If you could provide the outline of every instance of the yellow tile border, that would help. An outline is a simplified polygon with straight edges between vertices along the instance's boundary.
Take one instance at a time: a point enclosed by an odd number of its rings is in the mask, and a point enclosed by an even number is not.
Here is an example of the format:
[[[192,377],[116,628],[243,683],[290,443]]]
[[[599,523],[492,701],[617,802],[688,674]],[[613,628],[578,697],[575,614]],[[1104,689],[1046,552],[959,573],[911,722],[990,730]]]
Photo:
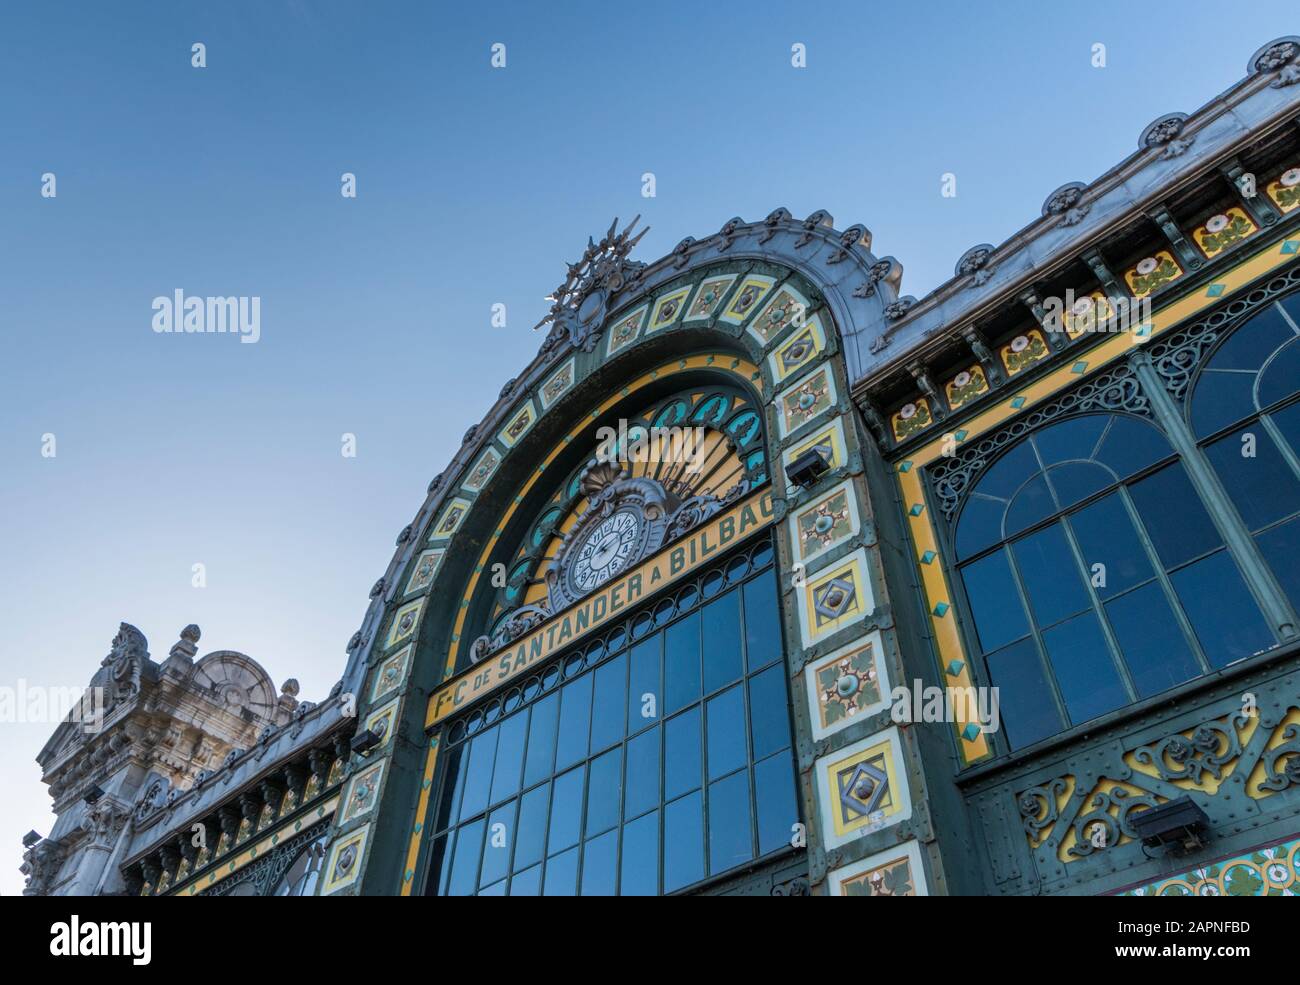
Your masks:
[[[425,822],[431,797],[441,733],[430,738],[421,783],[421,789],[405,862],[400,890],[400,896],[410,896],[413,888],[413,881]]]

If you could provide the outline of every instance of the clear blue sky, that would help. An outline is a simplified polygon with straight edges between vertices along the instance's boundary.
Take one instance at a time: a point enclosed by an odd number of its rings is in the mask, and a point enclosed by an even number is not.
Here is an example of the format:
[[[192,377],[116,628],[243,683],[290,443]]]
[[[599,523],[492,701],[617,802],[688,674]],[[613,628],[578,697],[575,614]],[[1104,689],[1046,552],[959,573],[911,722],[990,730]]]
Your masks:
[[[303,698],[321,698],[337,678],[372,585],[434,476],[542,340],[529,330],[587,236],[640,211],[652,227],[638,255],[654,259],[686,235],[708,236],[734,215],[756,220],[782,204],[798,216],[826,207],[840,228],[862,221],[875,233],[875,250],[903,261],[905,292],[920,296],[946,278],[965,248],[1002,240],[1036,216],[1047,193],[1068,180],[1091,180],[1135,149],[1140,130],[1163,111],[1191,111],[1240,78],[1255,47],[1295,29],[1293,3],[1254,1],[1246,18],[1216,3],[964,4],[840,2],[579,3],[203,2],[51,3],[0,8],[0,559],[1,685],[85,686],[122,619],[139,626],[160,661],[187,622],[202,626],[201,653],[224,647],[248,652],[276,678],[299,677]],[[1,723],[0,892],[19,892],[20,834],[52,823],[34,758],[53,723]],[[260,295],[263,333],[256,346],[218,335],[157,335],[150,329],[152,299],[180,288],[193,295]],[[358,198],[340,197],[340,173],[357,174]],[[941,173],[957,174],[958,197],[940,197]],[[492,43],[507,44],[507,68],[489,67]],[[40,197],[42,173],[57,174],[57,199]],[[508,327],[490,327],[491,304],[507,304]],[[207,69],[190,67],[193,42],[207,45]],[[790,67],[794,42],[807,45],[807,69]],[[641,174],[656,174],[657,198],[641,198]],[[1092,43],[1107,45],[1107,68],[1090,66]],[[340,455],[342,433],[357,435],[357,458]],[[207,588],[191,587],[193,564],[207,565]],[[42,434],[56,435],[57,458],[41,457]]]

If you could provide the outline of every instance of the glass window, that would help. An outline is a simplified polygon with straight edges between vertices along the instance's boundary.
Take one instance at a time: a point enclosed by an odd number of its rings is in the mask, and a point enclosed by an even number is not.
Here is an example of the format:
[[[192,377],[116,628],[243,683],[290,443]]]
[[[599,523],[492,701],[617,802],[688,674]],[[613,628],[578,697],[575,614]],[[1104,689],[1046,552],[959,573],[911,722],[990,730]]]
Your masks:
[[[793,756],[787,666],[783,658],[781,616],[770,548],[757,548],[758,569],[741,582],[745,558],[730,560],[734,581],[704,592],[705,574],[692,585],[698,602],[686,614],[660,617],[630,649],[582,645],[588,669],[547,686],[549,691],[478,734],[449,745],[442,755],[438,820],[432,838],[429,893],[532,895],[642,895],[673,892],[789,848],[800,818]]]
[[[955,533],[973,635],[984,655],[990,679],[999,688],[1000,712],[1008,743],[1015,749],[1092,719],[1276,644],[1221,537],[1164,435],[1150,423],[1122,414],[1090,414],[1057,422],[1032,433],[990,467],[972,488]],[[1236,500],[1256,506],[1255,517],[1263,526],[1300,511],[1300,486],[1295,501],[1263,495],[1263,489],[1283,481],[1282,457],[1271,447],[1256,476],[1237,478]],[[1240,438],[1233,432],[1219,441],[1235,450]],[[989,530],[999,521],[1003,534],[989,541]],[[963,545],[984,544],[971,554],[961,554]],[[975,531],[963,542],[963,530],[969,522]]]

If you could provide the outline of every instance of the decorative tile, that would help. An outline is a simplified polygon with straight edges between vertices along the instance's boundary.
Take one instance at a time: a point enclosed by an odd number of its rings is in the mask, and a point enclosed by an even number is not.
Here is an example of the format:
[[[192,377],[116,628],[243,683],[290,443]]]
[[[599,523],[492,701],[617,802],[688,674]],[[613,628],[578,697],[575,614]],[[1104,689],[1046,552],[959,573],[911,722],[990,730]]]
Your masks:
[[[764,347],[774,342],[792,325],[801,326],[807,321],[806,315],[810,305],[805,297],[788,285],[783,285],[768,304],[750,323],[746,331]]]
[[[831,469],[839,468],[846,464],[846,448],[842,417],[836,417],[833,421],[807,438],[783,452],[782,458],[783,466],[787,466],[809,450],[816,449],[827,462]]]
[[[321,895],[329,895],[351,886],[359,876],[369,831],[369,824],[337,839],[330,851],[325,868],[325,877],[320,890]]]
[[[632,344],[639,337],[649,309],[649,305],[643,305],[612,324],[607,331],[608,336],[606,350],[606,357],[611,356]]]
[[[737,325],[743,322],[757,310],[760,304],[775,283],[775,278],[758,275],[748,275],[743,281],[725,308],[719,320],[726,323]]]
[[[825,554],[832,547],[856,535],[860,528],[856,494],[851,481],[847,480],[825,495],[792,513],[788,521],[791,541],[794,546],[796,560],[805,563]]]
[[[944,389],[947,402],[951,409],[955,410],[988,391],[989,385],[983,367],[978,364],[974,364],[956,375],[946,383]]]
[[[1286,170],[1276,179],[1268,184],[1266,188],[1267,194],[1283,213],[1288,213],[1300,206],[1300,167],[1294,167]]]
[[[405,592],[407,595],[424,590],[431,584],[446,553],[444,549],[438,548],[423,551],[419,556],[407,584]]]
[[[777,396],[778,424],[781,437],[784,438],[835,406],[838,398],[830,366],[823,367]]]
[[[686,323],[708,320],[717,311],[730,287],[737,278],[736,274],[724,275],[709,277],[701,282],[689,306],[684,319]]]
[[[373,730],[380,738],[380,743],[372,749],[372,753],[384,748],[392,737],[400,704],[400,699],[394,699],[387,704],[371,713],[366,718],[363,730]]]
[[[553,373],[540,388],[539,395],[542,409],[547,410],[574,385],[576,359],[572,357]]]
[[[340,823],[344,823],[363,816],[371,811],[377,802],[386,761],[386,758],[357,772],[349,782],[342,805]]]
[[[376,671],[369,700],[372,705],[396,690],[406,678],[410,663],[412,648],[408,645],[383,661]]]
[[[1154,882],[1117,893],[1127,896],[1300,896],[1300,839],[1293,838],[1278,844],[1239,853],[1233,856],[1187,870],[1173,876],[1165,876]]]
[[[912,840],[828,873],[827,891],[829,896],[927,896],[928,892],[919,842]]]
[[[421,598],[404,605],[398,609],[393,618],[385,645],[385,649],[389,649],[408,640],[413,636],[418,625],[422,607],[425,599]]]
[[[1214,256],[1231,246],[1249,237],[1258,231],[1258,227],[1242,208],[1234,206],[1224,212],[1210,216],[1200,225],[1193,230],[1192,237],[1199,249],[1209,258]]]
[[[827,848],[839,847],[867,833],[884,828],[909,818],[912,810],[902,758],[898,728],[894,726],[817,760],[814,768],[818,785],[823,842]]]
[[[1161,250],[1140,261],[1123,276],[1134,298],[1141,298],[1174,281],[1183,275],[1183,270],[1168,250]]]
[[[1086,333],[1106,331],[1115,312],[1109,297],[1098,289],[1089,294],[1077,298],[1068,310],[1064,312],[1064,324],[1067,336],[1072,340]]]
[[[810,718],[815,739],[822,739],[889,706],[892,697],[880,632],[875,630],[864,639],[856,641],[808,664],[805,668],[805,687],[810,705]]]
[[[1043,335],[1037,328],[1014,338],[999,349],[1000,358],[1009,376],[1013,376],[1047,357],[1050,351]]]
[[[470,501],[457,497],[449,501],[443,509],[428,538],[430,543],[449,539],[458,531],[471,505]]]
[[[826,349],[825,335],[818,318],[814,316],[806,322],[802,328],[796,330],[791,338],[769,355],[768,360],[774,382],[780,383],[798,371],[814,362]]]
[[[798,599],[804,647],[810,646],[840,630],[861,621],[875,609],[875,603],[868,573],[867,557],[864,549],[859,549],[815,575],[807,577]]]
[[[498,434],[497,438],[507,449],[513,447],[531,428],[536,420],[536,411],[533,403],[530,399],[526,401]]]
[[[501,458],[500,454],[495,447],[489,446],[483,452],[471,468],[461,488],[475,494],[482,491],[500,464]]]
[[[691,285],[673,291],[660,297],[655,301],[646,332],[647,334],[670,326],[680,317],[686,305],[687,299],[691,291]]]
[[[934,421],[927,398],[922,396],[913,401],[903,405],[898,411],[891,415],[891,427],[895,440],[901,442],[928,428]]]

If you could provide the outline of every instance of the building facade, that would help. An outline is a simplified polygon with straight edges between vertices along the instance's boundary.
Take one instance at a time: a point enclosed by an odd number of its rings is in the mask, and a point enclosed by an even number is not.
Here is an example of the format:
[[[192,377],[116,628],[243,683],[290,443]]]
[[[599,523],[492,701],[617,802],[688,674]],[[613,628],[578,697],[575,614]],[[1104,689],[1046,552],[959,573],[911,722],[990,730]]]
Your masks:
[[[93,880],[70,871],[85,854],[81,789],[62,785],[58,735],[41,756],[61,820],[50,837],[27,845],[33,892],[467,895],[708,893],[778,895],[1294,894],[1300,882],[1300,38],[1281,38],[1254,53],[1245,78],[1194,113],[1162,115],[1139,136],[1137,152],[1091,183],[1062,184],[1014,237],[964,251],[950,280],[920,300],[903,294],[901,263],[876,253],[866,227],[778,209],[759,221],[736,219],[648,264],[631,257],[640,232],[616,223],[571,266],[543,323],[543,345],[432,483],[373,594],[338,687],[319,707],[276,703],[254,737],[203,723],[201,746],[230,751],[212,773],[141,760],[114,800],[127,819]],[[77,752],[80,773],[106,790],[99,762]]]

